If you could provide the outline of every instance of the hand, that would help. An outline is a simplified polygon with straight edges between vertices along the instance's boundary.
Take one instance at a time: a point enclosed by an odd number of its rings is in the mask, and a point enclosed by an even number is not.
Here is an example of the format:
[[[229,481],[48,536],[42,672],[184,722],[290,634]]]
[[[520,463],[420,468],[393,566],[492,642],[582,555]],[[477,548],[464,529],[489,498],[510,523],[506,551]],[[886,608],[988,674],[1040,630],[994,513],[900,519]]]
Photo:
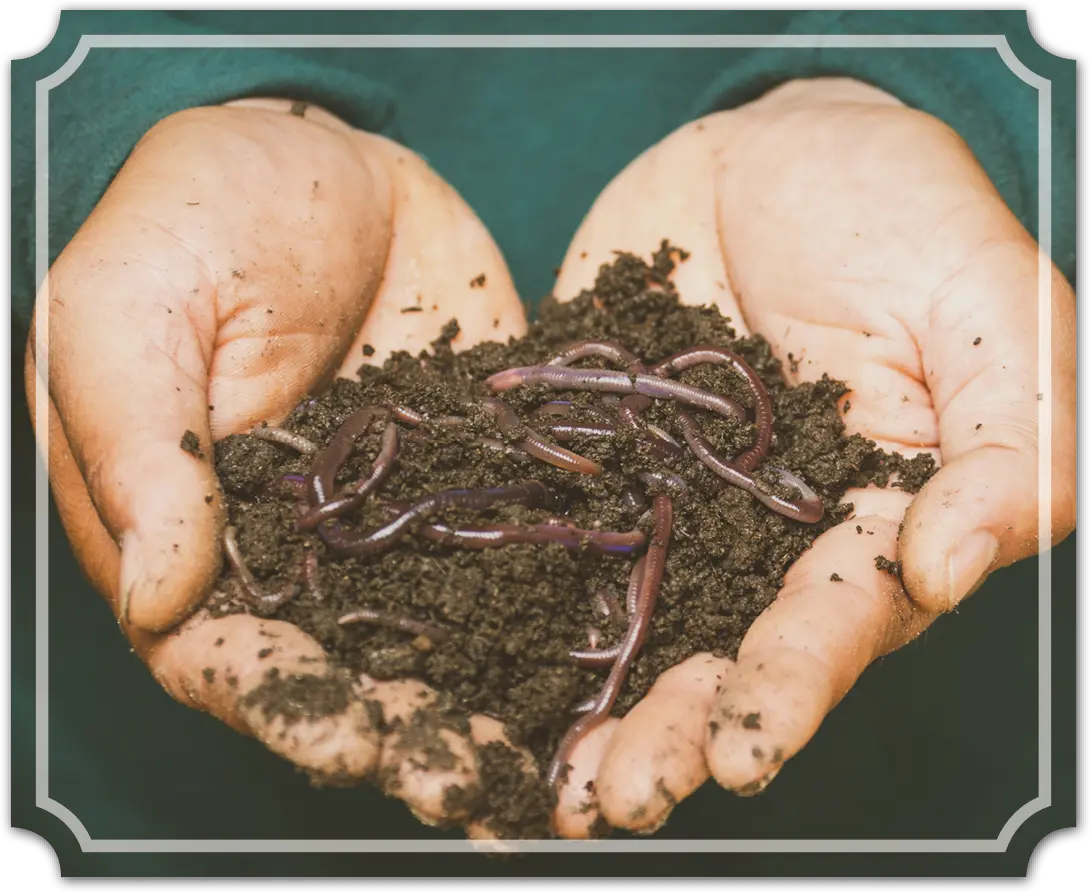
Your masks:
[[[906,456],[930,452],[943,466],[915,498],[897,489],[851,491],[844,498],[855,506],[853,519],[824,533],[790,570],[778,598],[752,625],[735,662],[700,654],[667,672],[627,717],[601,725],[573,753],[573,780],[561,794],[560,827],[565,836],[584,836],[599,812],[613,825],[638,831],[653,829],[710,775],[738,794],[758,793],[806,742],[871,661],[904,645],[973,592],[991,572],[1038,551],[1038,449],[1052,447],[1051,539],[1056,544],[1075,523],[1075,310],[1072,289],[1051,263],[1052,389],[1049,439],[1038,431],[1038,247],[1011,213],[963,142],[943,124],[875,89],[847,79],[791,82],[744,107],[690,123],[637,159],[603,192],[570,246],[555,292],[569,298],[588,285],[614,249],[647,251],[665,237],[692,254],[673,276],[684,302],[717,305],[741,333],[758,332],[769,340],[790,381],[809,381],[827,374],[852,386],[842,405],[846,427]],[[903,562],[903,583],[874,566],[878,553]],[[597,801],[583,787],[595,778]]]
[[[475,769],[473,746],[502,736],[499,722],[477,715],[468,737],[441,730],[456,759],[453,770],[430,772],[416,766],[396,732],[380,739],[361,698],[382,701],[388,721],[430,704],[435,695],[414,682],[379,684],[334,676],[348,703],[341,713],[287,727],[246,698],[275,667],[284,675],[324,675],[328,668],[320,645],[293,625],[242,615],[214,619],[196,610],[220,571],[224,507],[211,460],[211,443],[262,421],[278,422],[306,395],[338,375],[356,376],[364,344],[375,345],[374,363],[396,349],[423,350],[452,316],[463,326],[454,347],[525,332],[523,310],[501,256],[482,225],[456,194],[410,151],[379,137],[358,132],[313,105],[300,117],[285,100],[247,100],[224,107],[192,109],[164,119],[143,137],[95,210],[56,261],[36,305],[35,330],[49,301],[49,343],[32,332],[27,351],[27,395],[33,413],[45,370],[35,354],[48,347],[48,439],[50,476],[57,507],[81,566],[116,614],[135,649],[170,694],[248,734],[317,776],[367,777],[378,767],[388,787],[426,821],[465,817],[443,814],[443,794],[451,783],[471,783]],[[197,460],[178,445],[187,429],[198,436],[205,458]],[[471,289],[469,282],[483,272],[487,286]],[[401,314],[422,297],[423,313]]]

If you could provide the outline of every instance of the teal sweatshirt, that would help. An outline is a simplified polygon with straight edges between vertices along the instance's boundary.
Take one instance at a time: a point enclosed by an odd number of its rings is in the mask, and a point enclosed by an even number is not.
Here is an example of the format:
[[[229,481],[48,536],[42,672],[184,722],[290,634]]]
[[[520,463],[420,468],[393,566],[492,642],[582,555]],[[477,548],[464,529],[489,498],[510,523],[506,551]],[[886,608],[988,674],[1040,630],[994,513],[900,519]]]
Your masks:
[[[748,101],[792,78],[837,75],[868,81],[947,122],[964,137],[1022,224],[1038,235],[1038,88],[1019,78],[996,49],[352,49],[95,48],[48,96],[49,260],[53,260],[86,218],[140,136],[164,116],[188,107],[256,95],[288,97],[324,105],[355,126],[389,136],[423,155],[481,217],[506,257],[521,295],[530,304],[548,292],[567,243],[599,192],[629,161],[689,119]],[[664,836],[993,836],[1036,786],[1033,728],[1011,728],[1002,715],[1033,714],[1037,675],[1016,631],[1036,621],[1032,604],[1000,592],[972,603],[975,626],[953,619],[930,634],[928,648],[892,658],[878,688],[868,674],[808,750],[783,771],[794,779],[746,804],[711,786],[680,808]],[[220,725],[171,703],[122,644],[111,618],[82,578],[52,515],[50,794],[80,818],[93,838],[439,837],[373,791],[314,791],[282,762]],[[1050,81],[1053,257],[1065,275],[1075,277],[1075,66],[1038,47],[1021,12],[275,12],[65,12],[53,41],[41,52],[12,66],[12,346],[20,353],[35,292],[35,84],[64,66],[84,34],[500,34],[1001,35],[1020,64]],[[114,855],[76,861],[76,843],[55,819],[33,809],[30,770],[33,742],[32,565],[20,556],[13,572],[14,759],[13,786],[15,824],[49,834],[68,872],[268,872],[260,865],[161,854],[127,865]],[[949,693],[948,680],[978,671],[965,651],[1007,647],[1007,658],[991,661],[972,704]],[[16,481],[13,555],[31,555],[32,508],[24,481]],[[362,869],[356,860],[297,861],[283,872],[335,873]],[[916,711],[921,683],[955,716],[936,723]],[[1013,591],[1034,587],[1033,571],[1016,569],[988,584]],[[16,409],[15,459],[31,462],[24,406]],[[982,752],[972,745],[982,734],[994,742]],[[495,864],[472,866],[444,868],[490,872]]]
[[[1036,235],[1038,91],[1018,78],[994,49],[664,49],[614,50],[96,49],[49,96],[50,150],[49,258],[55,257],[85,219],[139,137],[159,119],[180,109],[251,95],[285,96],[324,105],[357,127],[388,135],[420,153],[461,193],[496,238],[524,298],[531,303],[547,292],[568,241],[599,191],[634,157],[689,119],[749,100],[790,78],[840,74],[868,81],[947,122],[965,138],[1015,214]],[[1053,257],[1066,275],[1074,273],[1074,65],[1049,56],[1032,39],[1023,13],[708,13],[531,13],[507,12],[250,14],[241,12],[65,13],[59,32],[44,53],[13,65],[13,310],[24,321],[33,300],[34,81],[52,74],[70,57],[81,34],[410,33],[650,33],[812,35],[831,34],[1006,34],[1018,59],[1052,79]]]

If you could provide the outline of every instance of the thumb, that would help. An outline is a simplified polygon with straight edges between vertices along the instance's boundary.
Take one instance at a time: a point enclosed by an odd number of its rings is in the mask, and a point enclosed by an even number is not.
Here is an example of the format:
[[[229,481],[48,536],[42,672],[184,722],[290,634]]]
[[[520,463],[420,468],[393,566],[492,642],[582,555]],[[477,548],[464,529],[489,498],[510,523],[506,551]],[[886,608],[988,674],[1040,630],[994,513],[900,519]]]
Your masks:
[[[117,252],[96,252],[94,235],[76,241],[51,270],[37,305],[36,330],[48,323],[49,339],[40,339],[34,352],[39,375],[45,377],[74,458],[104,526],[120,548],[118,609],[122,619],[146,630],[164,630],[182,619],[210,587],[219,566],[218,542],[222,526],[222,505],[212,463],[206,356],[210,356],[216,329],[211,286],[185,249],[156,234],[126,244],[143,246],[131,262],[108,258]],[[48,322],[40,308],[49,300]]]
[[[223,505],[213,469],[211,403],[219,403],[217,438],[291,405],[326,369],[331,373],[363,317],[379,279],[390,235],[388,201],[352,139],[330,128],[262,109],[191,109],[160,122],[140,142],[96,208],[51,268],[35,309],[37,376],[46,384],[72,458],[100,522],[119,549],[117,607],[124,623],[153,632],[171,628],[193,609],[209,589],[218,570]]]
[[[1075,525],[1075,306],[1070,286],[1024,233],[989,241],[934,294],[931,317],[919,339],[922,359],[937,417],[944,466],[928,483],[907,510],[900,550],[906,586],[915,601],[931,611],[950,611],[977,588],[990,571],[1031,555],[1063,539]],[[1051,356],[1040,362],[1038,333],[1042,324],[1050,326]],[[1039,271],[1052,296],[1048,310],[1039,320]]]

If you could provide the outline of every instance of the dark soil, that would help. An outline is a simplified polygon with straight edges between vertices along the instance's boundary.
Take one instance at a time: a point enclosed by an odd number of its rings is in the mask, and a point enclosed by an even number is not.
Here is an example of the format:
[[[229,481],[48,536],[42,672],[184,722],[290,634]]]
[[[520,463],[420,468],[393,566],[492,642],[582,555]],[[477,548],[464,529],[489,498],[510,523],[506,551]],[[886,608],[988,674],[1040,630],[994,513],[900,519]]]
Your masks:
[[[788,388],[766,341],[759,337],[739,338],[717,309],[681,307],[668,276],[681,253],[664,244],[650,264],[627,253],[602,269],[594,288],[566,305],[546,298],[527,337],[507,343],[486,343],[456,355],[449,346],[459,328],[452,320],[426,355],[395,354],[380,368],[362,365],[358,381],[338,380],[328,392],[300,404],[282,426],[324,445],[349,413],[363,404],[403,403],[431,417],[469,414],[466,427],[403,427],[396,470],[377,496],[347,523],[370,530],[385,521],[379,505],[453,487],[491,487],[533,477],[553,491],[561,513],[581,527],[650,530],[642,508],[625,507],[620,494],[645,470],[664,470],[663,464],[629,433],[565,444],[603,465],[601,476],[576,475],[533,460],[528,464],[473,442],[480,437],[502,438],[490,414],[465,411],[462,400],[488,394],[482,380],[503,368],[542,363],[573,342],[589,338],[618,341],[650,364],[699,343],[725,346],[744,356],[766,382],[774,402],[775,435],[768,462],[795,471],[823,497],[827,514],[813,527],[782,518],[736,488],[719,489],[706,466],[688,456],[670,470],[689,481],[689,496],[677,502],[664,583],[650,633],[617,704],[617,716],[631,708],[664,670],[698,652],[734,657],[745,630],[773,599],[789,567],[823,530],[851,515],[836,503],[847,488],[872,482],[916,491],[934,470],[930,458],[908,461],[880,452],[868,439],[845,435],[836,402],[849,388],[829,379]],[[242,551],[257,579],[271,588],[297,576],[306,548],[316,550],[321,566],[319,592],[304,591],[275,615],[314,635],[341,668],[380,679],[419,678],[446,694],[447,711],[482,712],[503,720],[513,741],[531,749],[544,772],[578,702],[597,693],[606,671],[578,668],[567,651],[586,646],[588,625],[603,626],[590,597],[605,589],[623,603],[633,558],[607,557],[530,544],[478,551],[434,544],[409,536],[378,558],[337,559],[316,535],[296,532],[294,498],[276,488],[282,474],[307,472],[309,460],[284,447],[240,434],[216,444],[215,461]],[[524,778],[515,751],[494,743],[480,749],[481,787],[451,793],[450,808],[489,816],[501,837],[546,836],[551,794],[540,780]],[[340,627],[337,618],[359,607],[375,607],[444,627],[452,633],[444,643],[363,624]],[[698,366],[679,375],[681,380],[753,404],[743,379],[723,367]],[[737,454],[753,442],[753,427],[701,413],[705,431],[721,455]],[[600,407],[600,396],[531,386],[504,394],[522,417],[549,399],[572,399],[578,406]],[[289,679],[272,679],[263,695],[264,708],[299,718],[309,713]],[[375,424],[342,469],[339,484],[366,476],[378,449],[382,424]],[[225,564],[222,595],[209,606],[218,613],[246,611]],[[644,416],[681,439],[672,402],[656,401]],[[509,506],[488,513],[497,522],[542,522],[541,511]],[[452,511],[441,517],[450,526],[488,523],[480,515]],[[603,627],[604,647],[618,640],[621,628]],[[330,709],[328,690],[314,690]]]

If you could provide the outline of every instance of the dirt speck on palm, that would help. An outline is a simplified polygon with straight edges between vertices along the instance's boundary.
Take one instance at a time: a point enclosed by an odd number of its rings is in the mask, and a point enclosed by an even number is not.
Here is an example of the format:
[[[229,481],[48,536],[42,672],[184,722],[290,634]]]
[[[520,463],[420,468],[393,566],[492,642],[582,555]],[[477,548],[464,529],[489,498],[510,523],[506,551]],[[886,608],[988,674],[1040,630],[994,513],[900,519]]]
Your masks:
[[[364,365],[357,381],[337,380],[328,392],[302,402],[282,425],[323,446],[352,411],[364,405],[406,405],[430,418],[463,415],[466,424],[404,427],[394,474],[345,524],[371,530],[388,521],[385,502],[411,502],[445,488],[492,487],[534,478],[547,486],[557,501],[552,510],[581,528],[651,531],[645,509],[621,498],[643,472],[669,470],[688,481],[688,496],[676,500],[674,525],[659,602],[649,632],[613,712],[623,716],[665,669],[701,651],[733,658],[747,628],[774,598],[788,569],[823,531],[851,515],[850,506],[837,506],[846,488],[873,483],[918,490],[934,470],[929,457],[907,461],[882,452],[862,436],[846,436],[836,403],[850,388],[826,378],[789,387],[765,339],[739,336],[715,307],[683,307],[668,276],[683,254],[664,243],[650,263],[625,253],[601,270],[593,289],[564,304],[547,297],[526,337],[504,343],[488,342],[456,355],[449,346],[459,329],[453,320],[420,357],[397,352],[380,367]],[[607,672],[577,667],[567,653],[587,646],[588,626],[600,629],[603,648],[619,641],[623,629],[595,610],[597,592],[623,602],[634,557],[607,557],[551,545],[519,544],[473,551],[409,536],[376,557],[342,558],[331,552],[318,535],[297,531],[295,499],[277,483],[286,474],[306,474],[311,460],[277,444],[238,434],[216,444],[215,461],[243,556],[259,582],[272,588],[296,577],[309,548],[318,556],[318,584],[281,608],[275,618],[296,624],[320,642],[336,667],[382,680],[418,678],[443,693],[450,710],[484,713],[504,721],[512,741],[532,751],[544,773],[559,740],[573,721],[573,706],[597,693]],[[508,367],[542,364],[566,346],[583,339],[616,341],[650,364],[700,343],[726,347],[742,356],[760,375],[773,398],[774,437],[767,461],[802,477],[825,501],[825,518],[811,526],[775,514],[738,488],[726,487],[690,453],[667,469],[642,440],[621,426],[612,438],[576,439],[564,445],[602,465],[601,475],[579,475],[493,447],[504,438],[491,414],[466,408],[466,401],[490,395],[483,379]],[[451,792],[451,809],[492,816],[493,831],[506,838],[547,836],[551,793],[540,778],[525,778],[515,752],[491,743],[478,752],[481,778],[477,789]],[[533,384],[503,394],[525,422],[531,411],[549,400],[570,400],[575,406],[572,418],[592,422],[602,408],[601,394],[555,391]],[[360,608],[375,608],[441,627],[450,634],[441,642],[420,641],[417,635],[367,624],[338,625],[338,617]],[[681,372],[679,380],[753,405],[745,380],[726,367],[703,365]],[[721,456],[735,455],[754,443],[754,426],[700,412],[704,432]],[[509,505],[481,514],[454,510],[438,515],[450,527],[490,523],[539,523],[547,516],[537,509]],[[381,423],[360,437],[336,480],[339,486],[366,476],[380,447]],[[227,564],[209,609],[218,614],[247,611]],[[681,440],[674,403],[657,399],[642,416]],[[262,708],[275,710],[275,698],[266,698]]]

